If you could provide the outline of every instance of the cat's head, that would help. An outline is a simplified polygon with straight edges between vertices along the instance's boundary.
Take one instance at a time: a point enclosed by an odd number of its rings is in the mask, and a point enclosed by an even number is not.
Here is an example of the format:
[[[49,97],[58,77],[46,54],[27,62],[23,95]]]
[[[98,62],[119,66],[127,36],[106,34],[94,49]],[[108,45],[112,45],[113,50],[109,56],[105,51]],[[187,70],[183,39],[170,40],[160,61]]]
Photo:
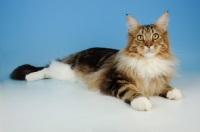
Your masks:
[[[125,49],[124,50],[125,54],[132,57],[137,57],[139,58],[159,56],[163,58],[167,58],[171,56],[169,49],[169,45],[167,32],[168,22],[168,12],[166,12],[160,16],[155,23],[156,24],[146,25],[140,25],[132,16],[128,15],[126,17],[127,21],[128,33],[128,43]]]

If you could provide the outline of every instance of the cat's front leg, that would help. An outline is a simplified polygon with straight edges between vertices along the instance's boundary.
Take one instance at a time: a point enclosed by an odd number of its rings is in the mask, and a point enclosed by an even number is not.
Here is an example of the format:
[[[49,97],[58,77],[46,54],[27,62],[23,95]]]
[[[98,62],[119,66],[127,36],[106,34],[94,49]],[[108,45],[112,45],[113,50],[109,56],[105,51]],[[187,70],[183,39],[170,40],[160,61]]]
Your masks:
[[[170,86],[166,86],[166,88],[161,92],[159,96],[173,100],[178,100],[182,98],[182,95],[179,89],[173,88]]]
[[[152,105],[152,104],[148,98],[146,97],[139,97],[137,98],[132,100],[131,102],[131,106],[135,109],[139,111],[147,111],[151,109]]]
[[[129,104],[135,109],[139,111],[147,111],[151,109],[152,105],[152,104],[149,99],[140,93],[135,85],[131,84],[124,84],[119,88],[115,88],[112,93],[113,93],[114,96],[123,100],[127,103]]]

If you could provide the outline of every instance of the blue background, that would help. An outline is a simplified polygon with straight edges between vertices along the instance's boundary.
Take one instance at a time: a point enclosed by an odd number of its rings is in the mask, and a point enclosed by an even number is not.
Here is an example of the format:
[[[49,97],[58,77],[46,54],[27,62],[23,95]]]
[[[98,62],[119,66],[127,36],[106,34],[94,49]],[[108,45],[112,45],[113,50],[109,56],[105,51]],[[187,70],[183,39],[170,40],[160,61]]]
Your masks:
[[[37,66],[43,66],[53,59],[62,58],[72,53],[91,47],[107,47],[121,49],[126,45],[126,37],[127,31],[125,17],[125,13],[131,14],[141,24],[149,24],[154,23],[161,14],[169,10],[170,19],[168,32],[170,37],[171,47],[172,51],[179,60],[180,64],[178,70],[180,74],[185,75],[188,73],[195,74],[200,74],[200,18],[200,1],[172,0],[120,0],[59,0],[0,0],[0,80],[8,79],[9,75],[13,69],[20,65],[27,63]]]

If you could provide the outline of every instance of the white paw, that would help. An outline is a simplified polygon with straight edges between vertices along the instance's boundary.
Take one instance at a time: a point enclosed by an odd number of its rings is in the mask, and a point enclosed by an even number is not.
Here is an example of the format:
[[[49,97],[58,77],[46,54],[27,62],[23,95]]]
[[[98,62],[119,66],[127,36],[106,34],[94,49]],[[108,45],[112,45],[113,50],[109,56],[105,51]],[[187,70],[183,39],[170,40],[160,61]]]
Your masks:
[[[168,91],[167,96],[168,99],[177,100],[182,98],[182,95],[179,89],[174,89],[170,91]]]
[[[25,79],[28,81],[34,81],[42,79],[44,79],[46,76],[47,69],[45,68],[41,70],[36,72],[33,72],[25,76]]]
[[[30,73],[31,74],[26,75],[25,79],[27,80],[25,81],[33,81],[38,80],[36,76],[34,74]]]
[[[152,106],[151,102],[149,101],[150,100],[145,97],[139,97],[135,99],[131,102],[131,106],[135,109],[139,111],[146,111],[150,110],[150,109]]]

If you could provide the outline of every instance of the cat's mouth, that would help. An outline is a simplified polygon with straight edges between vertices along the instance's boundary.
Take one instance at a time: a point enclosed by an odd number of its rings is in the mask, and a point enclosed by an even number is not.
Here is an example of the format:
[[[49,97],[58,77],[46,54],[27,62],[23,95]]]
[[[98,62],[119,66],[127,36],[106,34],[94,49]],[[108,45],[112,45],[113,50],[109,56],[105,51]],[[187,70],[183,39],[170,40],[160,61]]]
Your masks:
[[[153,50],[149,48],[142,54],[146,57],[151,57],[155,56],[156,52]]]

